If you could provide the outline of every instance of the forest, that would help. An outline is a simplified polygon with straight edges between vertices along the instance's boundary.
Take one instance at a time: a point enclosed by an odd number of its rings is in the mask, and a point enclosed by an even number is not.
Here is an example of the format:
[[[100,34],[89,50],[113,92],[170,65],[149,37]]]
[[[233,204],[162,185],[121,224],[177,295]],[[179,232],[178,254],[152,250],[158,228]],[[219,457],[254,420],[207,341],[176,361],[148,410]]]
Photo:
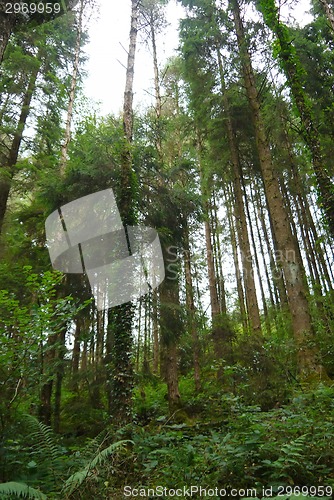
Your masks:
[[[311,0],[307,22],[294,15],[306,4],[301,0],[130,0],[124,88],[119,114],[100,115],[84,93],[86,53],[93,13],[98,7],[97,0],[30,1],[0,0],[0,499],[92,499],[157,498],[268,499],[333,499],[334,477],[334,165],[334,1]],[[156,235],[162,264],[161,276],[142,293],[121,298],[129,276],[138,281],[129,259],[137,257],[130,244],[130,228],[135,236]],[[144,47],[150,55],[152,75],[151,104],[134,105],[138,50]],[[173,2],[183,6],[176,54],[164,62],[159,48],[167,30],[166,7]],[[56,221],[65,247],[76,251],[78,268],[53,253],[47,221]],[[108,303],[101,272],[84,267],[90,257],[98,267],[116,258],[117,280],[105,278],[115,300]],[[116,215],[108,203],[99,216],[91,200],[108,200],[117,204]],[[83,239],[69,240],[82,229],[98,236],[91,246]],[[99,221],[110,228],[118,216],[121,224],[107,237],[99,232]],[[151,277],[144,265],[139,272],[146,281]],[[121,256],[126,255],[128,264],[121,266]]]

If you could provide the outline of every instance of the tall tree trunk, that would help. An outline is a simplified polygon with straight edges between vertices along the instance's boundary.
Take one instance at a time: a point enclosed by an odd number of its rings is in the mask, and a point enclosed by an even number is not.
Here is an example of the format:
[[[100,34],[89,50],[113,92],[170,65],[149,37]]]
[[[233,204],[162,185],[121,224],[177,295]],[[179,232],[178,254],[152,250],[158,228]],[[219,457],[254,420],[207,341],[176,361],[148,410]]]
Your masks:
[[[100,390],[103,383],[103,361],[104,343],[105,333],[104,310],[96,310],[96,337],[95,346],[94,369],[94,378],[92,390],[92,399],[91,401],[93,409],[97,409],[102,407]]]
[[[80,0],[80,5],[77,29],[76,42],[73,66],[73,70],[71,80],[71,84],[70,88],[66,122],[65,127],[65,132],[64,141],[61,148],[60,175],[63,176],[65,172],[67,161],[68,148],[70,143],[71,137],[71,127],[73,115],[73,108],[77,83],[79,68],[79,62],[81,50],[81,43],[83,28],[83,14],[86,0]]]
[[[208,273],[208,277],[211,309],[212,329],[212,333],[215,351],[216,360],[222,360],[224,352],[222,331],[219,327],[220,317],[220,312],[215,271],[213,251],[211,236],[211,229],[209,220],[205,219],[205,224],[206,257]]]
[[[64,375],[64,358],[66,351],[65,343],[65,339],[67,328],[68,327],[64,326],[61,331],[58,335],[58,345],[56,349],[56,356],[55,354],[56,362],[55,370],[56,374],[55,386],[54,405],[54,417],[53,428],[56,433],[59,433],[60,429],[60,425],[61,419],[60,417],[61,413],[61,403],[62,387],[62,383]]]
[[[284,274],[294,335],[298,351],[298,366],[302,375],[316,374],[320,375],[323,369],[319,361],[317,350],[310,345],[313,340],[313,332],[307,296],[308,292],[303,276],[303,272],[299,264],[297,244],[292,234],[287,214],[275,172],[272,163],[271,155],[261,114],[260,105],[251,62],[241,18],[238,0],[229,0],[232,6],[237,39],[241,61],[244,81],[247,95],[252,115],[261,170],[268,204],[272,220],[274,233],[276,237]]]
[[[178,284],[179,276],[174,269],[167,265],[165,279],[160,288],[160,329],[161,347],[163,375],[167,384],[169,408],[171,414],[180,409],[182,405],[178,384],[178,340],[183,330],[183,326],[180,316],[179,288]],[[168,262],[167,258],[168,254],[167,241],[163,242],[164,261]]]
[[[45,346],[41,345],[41,384],[39,408],[39,419],[46,425],[51,426],[52,410],[52,394],[54,378],[54,361],[56,352],[55,348],[58,336],[57,334],[50,334]]]
[[[159,342],[159,336],[158,313],[158,293],[156,289],[153,291],[152,304],[152,312],[153,318],[152,316],[153,330],[153,372],[156,376],[159,371],[159,349],[160,351]]]
[[[248,333],[248,324],[246,312],[245,301],[245,295],[243,287],[243,282],[239,262],[237,238],[233,217],[233,212],[231,198],[232,200],[232,193],[225,193],[227,213],[229,224],[231,240],[232,251],[235,271],[236,275],[236,280],[238,297],[240,312],[241,319],[244,333]]]
[[[263,232],[269,248],[273,256],[273,263],[272,272],[273,282],[276,286],[279,296],[279,304],[282,309],[288,309],[288,300],[286,288],[285,286],[284,275],[282,264],[282,260],[280,255],[280,251],[278,247],[277,239],[274,231],[274,227],[270,210],[266,194],[265,192],[265,204],[269,220],[271,236],[273,245],[273,253],[271,250],[271,246],[269,236],[266,225],[265,220],[264,208],[262,203],[260,203],[259,207],[261,215],[261,219]]]
[[[144,333],[143,356],[143,361],[142,370],[144,375],[149,375],[151,371],[150,368],[149,358],[150,346],[150,333],[149,335],[150,327],[150,310],[151,306],[149,296],[146,296],[144,300]]]
[[[75,321],[75,326],[74,343],[72,353],[72,369],[71,386],[74,391],[78,391],[78,375],[79,371],[80,355],[81,351],[80,349],[82,329],[82,317],[77,317]]]
[[[186,296],[188,323],[188,327],[192,338],[193,348],[193,356],[194,378],[196,392],[201,391],[200,373],[199,350],[198,325],[197,324],[197,312],[195,307],[194,298],[190,251],[189,236],[189,230],[187,220],[184,220],[184,261],[185,269],[186,291]]]
[[[175,272],[167,264],[165,280],[161,285],[159,290],[160,302],[159,318],[160,328],[160,338],[161,370],[165,378],[167,385],[169,408],[171,415],[183,406],[182,405],[178,383],[178,358],[179,360],[178,347],[179,339],[183,331],[183,326],[180,314],[179,283],[179,269]],[[164,165],[164,158],[162,148],[162,102],[160,84],[158,61],[156,38],[156,25],[152,9],[149,15],[150,33],[152,45],[155,93],[156,133],[155,143],[160,163],[159,167],[162,169]],[[175,234],[174,219],[171,224],[170,217],[167,216],[161,223],[170,230],[170,237],[162,241],[163,251],[165,263],[168,262],[169,245],[175,244]],[[163,190],[169,190],[165,181],[160,180],[159,183]]]
[[[139,5],[139,0],[131,0],[131,21],[130,36],[128,56],[126,75],[126,82],[124,94],[123,115],[123,126],[126,139],[128,143],[132,143],[133,125],[133,87],[134,75],[135,59],[138,27]]]
[[[149,18],[150,26],[150,32],[152,45],[153,61],[154,77],[155,99],[156,125],[156,139],[155,143],[160,159],[162,159],[162,134],[161,125],[162,107],[162,103],[159,74],[158,59],[156,39],[155,26],[153,11],[151,9]]]
[[[108,398],[111,405],[110,410],[113,421],[121,426],[131,421],[132,414],[133,367],[131,358],[133,345],[132,338],[133,306],[131,302],[116,306],[108,311],[108,328],[113,330],[114,341],[113,350],[113,365],[114,369],[110,375],[111,379],[110,393]],[[121,158],[120,193],[118,206],[126,232],[130,255],[131,251],[126,226],[133,226],[136,222],[136,217],[134,207],[135,192],[136,188],[135,175],[132,165],[131,145],[133,132],[133,90],[134,70],[138,25],[139,0],[131,0],[131,20],[130,37],[124,97],[123,114],[124,143]]]
[[[257,335],[261,336],[262,332],[254,277],[253,262],[250,246],[244,204],[243,199],[241,177],[242,177],[242,171],[237,143],[233,124],[231,114],[229,102],[226,91],[222,56],[218,47],[217,54],[221,88],[226,117],[227,129],[229,145],[233,170],[233,181],[235,200],[235,213],[239,244],[243,270],[243,276],[245,287],[245,292],[248,316],[251,330]]]
[[[220,310],[222,314],[226,316],[227,312],[226,298],[226,294],[225,281],[223,272],[222,255],[221,245],[219,236],[220,232],[219,228],[221,227],[218,219],[217,206],[215,197],[215,193],[213,191],[213,203],[212,224],[214,229],[213,233],[214,239],[214,248],[216,249],[215,258],[217,263],[218,277],[218,291],[220,306]]]
[[[250,190],[251,203],[254,208],[254,212],[255,226],[259,245],[261,254],[264,272],[266,279],[267,285],[270,301],[271,306],[275,308],[275,302],[272,290],[272,288],[268,268],[266,258],[266,253],[264,248],[263,241],[264,236],[261,231],[259,224],[259,209],[258,205],[255,201],[255,195],[252,188]],[[267,249],[268,255],[270,251],[270,248]],[[260,269],[260,267],[257,268]]]
[[[36,86],[36,82],[41,64],[38,53],[32,72],[31,72],[28,85],[23,100],[20,115],[17,126],[9,152],[7,160],[7,164],[2,166],[6,169],[5,174],[1,176],[0,181],[0,231],[1,233],[10,192],[12,179],[14,175],[14,167],[17,161],[20,147],[21,145],[23,134],[30,111],[31,102]]]
[[[247,195],[244,183],[243,178],[241,180],[243,189],[244,201],[248,222],[251,239],[252,244],[254,253],[254,259],[258,277],[261,296],[262,301],[265,320],[266,325],[267,333],[270,333],[271,328],[270,327],[270,323],[268,314],[268,310],[264,290],[259,262],[257,249],[255,239],[253,228],[253,224],[250,211],[249,204],[247,199]],[[253,279],[254,282],[254,276]]]

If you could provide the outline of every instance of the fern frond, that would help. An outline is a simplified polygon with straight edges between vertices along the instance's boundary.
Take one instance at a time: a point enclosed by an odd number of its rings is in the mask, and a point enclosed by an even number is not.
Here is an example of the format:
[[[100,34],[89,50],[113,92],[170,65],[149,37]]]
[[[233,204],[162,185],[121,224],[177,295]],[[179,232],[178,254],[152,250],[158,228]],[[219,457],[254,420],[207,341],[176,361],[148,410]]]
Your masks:
[[[70,476],[66,481],[62,489],[62,492],[68,494],[66,495],[70,495],[76,490],[77,490],[86,479],[89,474],[89,469],[88,467],[75,473]]]
[[[103,443],[108,441],[111,436],[108,430],[104,429],[95,437],[89,440],[85,446],[81,451],[81,455],[85,463],[91,459],[91,457],[95,455],[97,450],[103,445]]]
[[[14,497],[31,499],[38,500],[45,500],[48,498],[43,493],[23,483],[13,482],[8,482],[0,484],[0,499],[4,500],[8,498],[11,499]]]
[[[97,454],[82,470],[78,471],[70,476],[66,481],[63,488],[63,492],[69,494],[73,493],[77,489],[81,486],[81,485],[91,473],[91,472],[96,466],[101,465],[106,461],[108,457],[112,455],[116,450],[124,446],[128,443],[134,443],[129,440],[123,440],[112,444],[103,450],[97,453]]]
[[[59,448],[55,441],[55,437],[52,429],[48,426],[42,423],[37,419],[31,415],[27,415],[27,418],[30,424],[32,432],[31,437],[34,442],[34,446],[43,452],[43,453],[50,461],[53,465],[56,462],[60,455]]]
[[[122,447],[126,444],[129,443],[133,444],[133,442],[129,440],[123,440],[112,444],[108,447],[98,453],[90,463],[88,468],[92,469],[106,461],[107,458],[114,453],[117,449]]]

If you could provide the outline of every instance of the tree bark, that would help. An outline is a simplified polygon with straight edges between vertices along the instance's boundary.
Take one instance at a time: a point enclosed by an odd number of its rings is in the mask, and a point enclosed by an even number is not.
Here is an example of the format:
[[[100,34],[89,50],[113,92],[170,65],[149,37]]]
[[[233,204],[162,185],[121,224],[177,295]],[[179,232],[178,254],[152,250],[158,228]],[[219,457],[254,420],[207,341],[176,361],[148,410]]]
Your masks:
[[[235,200],[235,214],[242,265],[242,271],[245,288],[246,301],[250,327],[255,334],[260,336],[262,335],[261,324],[254,277],[253,262],[250,245],[244,204],[243,199],[241,177],[242,179],[242,171],[236,137],[231,115],[229,102],[226,91],[222,56],[218,47],[217,49],[218,65],[219,69],[221,89],[226,116],[227,129],[229,146],[233,171],[233,181]]]
[[[166,265],[166,274],[164,282],[160,286],[160,333],[162,352],[162,357],[163,361],[162,366],[167,385],[169,408],[171,414],[181,408],[182,404],[178,384],[178,340],[183,330],[183,327],[180,316],[180,307],[178,281],[178,272]],[[166,242],[163,245],[164,259],[167,263],[167,247]]]
[[[219,228],[220,226],[218,218],[217,210],[217,206],[215,197],[215,193],[213,191],[213,204],[212,217],[213,234],[215,253],[215,259],[217,263],[218,277],[218,284],[217,282],[218,289],[218,293],[221,313],[226,316],[227,312],[226,297],[225,281],[223,271],[222,258],[222,254],[219,233],[220,233]]]
[[[159,353],[160,349],[159,342],[159,336],[158,313],[158,293],[156,289],[153,291],[152,306],[152,312],[153,316],[152,320],[153,326],[153,372],[156,376],[159,371]]]
[[[67,161],[68,150],[71,138],[71,127],[73,116],[73,108],[77,83],[79,68],[79,62],[81,50],[81,43],[83,28],[83,15],[85,4],[85,0],[80,0],[80,5],[77,29],[76,43],[75,50],[72,75],[70,88],[66,122],[65,127],[65,132],[64,141],[61,148],[60,173],[62,177],[64,176],[66,167]]]
[[[81,351],[80,347],[81,341],[81,335],[82,321],[81,317],[77,317],[75,321],[75,325],[74,343],[72,353],[72,376],[71,385],[74,391],[78,391],[78,379],[77,381],[79,371],[80,355]]]
[[[334,14],[332,9],[327,0],[319,0],[321,4],[322,5],[327,17],[330,24],[330,26],[334,37]]]
[[[200,372],[200,366],[199,357],[200,353],[199,348],[198,327],[196,319],[197,319],[197,312],[195,306],[194,300],[193,285],[190,254],[189,231],[186,219],[184,222],[184,263],[185,269],[186,291],[186,300],[188,316],[188,326],[192,339],[194,376],[195,388],[196,392],[201,391]]]
[[[111,384],[108,396],[110,415],[117,425],[122,426],[132,421],[132,401],[133,377],[132,352],[133,344],[132,340],[133,306],[130,302],[109,310],[108,319],[108,328],[113,330],[114,342],[112,354],[113,360],[113,368],[110,376]],[[134,70],[138,25],[139,0],[131,0],[131,20],[130,37],[124,97],[123,115],[124,142],[121,157],[120,200],[118,206],[125,230],[127,235],[127,226],[133,226],[136,222],[136,218],[134,206],[136,183],[132,163],[131,145],[133,130],[133,90]],[[128,241],[129,252],[131,253],[130,245]]]
[[[231,201],[232,195],[230,192],[229,195],[225,193],[227,213],[229,224],[231,240],[233,258],[236,277],[237,290],[240,313],[244,334],[248,334],[248,324],[246,312],[245,301],[245,295],[243,287],[243,282],[239,262],[238,250],[236,230],[234,225],[232,203]]]
[[[243,189],[244,201],[248,222],[251,239],[252,244],[254,253],[254,259],[258,277],[261,296],[262,301],[267,333],[270,334],[270,323],[269,319],[268,312],[262,279],[258,256],[253,228],[253,224],[250,211],[249,204],[247,198],[244,182],[242,177],[241,181]],[[254,287],[255,285],[254,277],[253,275]]]
[[[123,116],[123,125],[125,136],[128,142],[132,143],[133,125],[133,91],[134,71],[136,47],[138,27],[139,4],[139,0],[131,0],[131,18],[130,39],[128,57],[126,75],[126,83],[124,95]]]

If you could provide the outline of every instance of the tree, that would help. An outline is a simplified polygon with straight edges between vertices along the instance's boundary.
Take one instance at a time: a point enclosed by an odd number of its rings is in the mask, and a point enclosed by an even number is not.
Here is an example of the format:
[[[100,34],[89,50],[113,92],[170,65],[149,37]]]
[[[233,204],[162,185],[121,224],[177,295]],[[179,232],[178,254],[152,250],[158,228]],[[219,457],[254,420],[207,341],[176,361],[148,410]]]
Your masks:
[[[129,302],[109,310],[108,321],[108,328],[113,330],[114,339],[113,350],[113,356],[114,372],[110,374],[111,378],[111,384],[109,398],[109,410],[111,415],[119,425],[125,424],[131,420],[133,376],[133,369],[131,356],[132,346],[132,331],[133,305]],[[139,0],[131,0],[131,22],[129,46],[123,109],[123,121],[124,139],[121,156],[120,189],[118,206],[125,230],[127,234],[127,226],[134,226],[136,222],[136,214],[135,210],[137,185],[135,173],[133,169],[131,146],[133,135],[133,91],[134,69],[138,27],[139,5]],[[127,242],[130,255],[131,251],[129,239],[127,235]]]
[[[39,107],[39,114],[32,122],[37,129],[41,126],[44,132],[43,137],[46,138],[51,127],[50,120],[54,129],[57,120],[59,124],[61,111],[65,103],[64,75],[63,70],[72,54],[74,38],[73,18],[64,16],[50,24],[40,26],[34,30],[21,33],[21,39],[13,39],[13,45],[8,47],[7,55],[2,65],[3,75],[3,80],[2,94],[5,104],[2,110],[1,150],[1,158],[0,215],[0,228],[2,227],[13,180],[19,171],[17,164],[19,159],[19,154],[24,144],[24,136],[28,118],[32,118],[34,108]],[[35,149],[38,149],[36,140]],[[52,143],[52,147],[57,145]],[[56,133],[53,129],[52,134]]]
[[[277,41],[276,46],[277,53],[283,69],[289,83],[291,93],[297,107],[301,121],[302,128],[304,139],[310,150],[312,157],[312,161],[318,185],[321,205],[326,215],[329,229],[334,237],[334,191],[328,167],[325,165],[323,153],[320,142],[319,133],[316,127],[310,100],[307,97],[303,87],[302,79],[303,69],[294,47],[288,27],[279,20],[279,10],[276,6],[274,0],[259,0],[257,4],[262,13],[266,23],[276,36]]]
[[[334,36],[334,14],[332,8],[328,2],[326,1],[328,0],[319,0],[325,12],[331,27],[333,34]]]
[[[76,4],[78,0],[64,0],[60,2],[46,2],[45,0],[41,0],[38,4],[30,0],[23,5],[21,2],[17,2],[14,0],[10,0],[6,1],[2,0],[0,2],[0,65],[1,65],[8,42],[12,33],[22,29],[34,27],[51,20],[71,10]]]
[[[298,360],[300,372],[305,376],[316,372],[321,376],[322,368],[319,362],[316,349],[310,346],[310,342],[314,334],[307,297],[308,293],[303,270],[300,266],[298,257],[299,251],[296,240],[291,231],[289,221],[276,175],[273,168],[271,155],[263,123],[257,89],[255,83],[252,65],[247,45],[243,24],[241,18],[238,0],[231,0],[230,5],[233,12],[236,33],[246,91],[252,115],[263,181],[269,210],[272,221],[275,236],[282,259],[282,267],[284,271],[284,275],[295,339],[298,349]]]

